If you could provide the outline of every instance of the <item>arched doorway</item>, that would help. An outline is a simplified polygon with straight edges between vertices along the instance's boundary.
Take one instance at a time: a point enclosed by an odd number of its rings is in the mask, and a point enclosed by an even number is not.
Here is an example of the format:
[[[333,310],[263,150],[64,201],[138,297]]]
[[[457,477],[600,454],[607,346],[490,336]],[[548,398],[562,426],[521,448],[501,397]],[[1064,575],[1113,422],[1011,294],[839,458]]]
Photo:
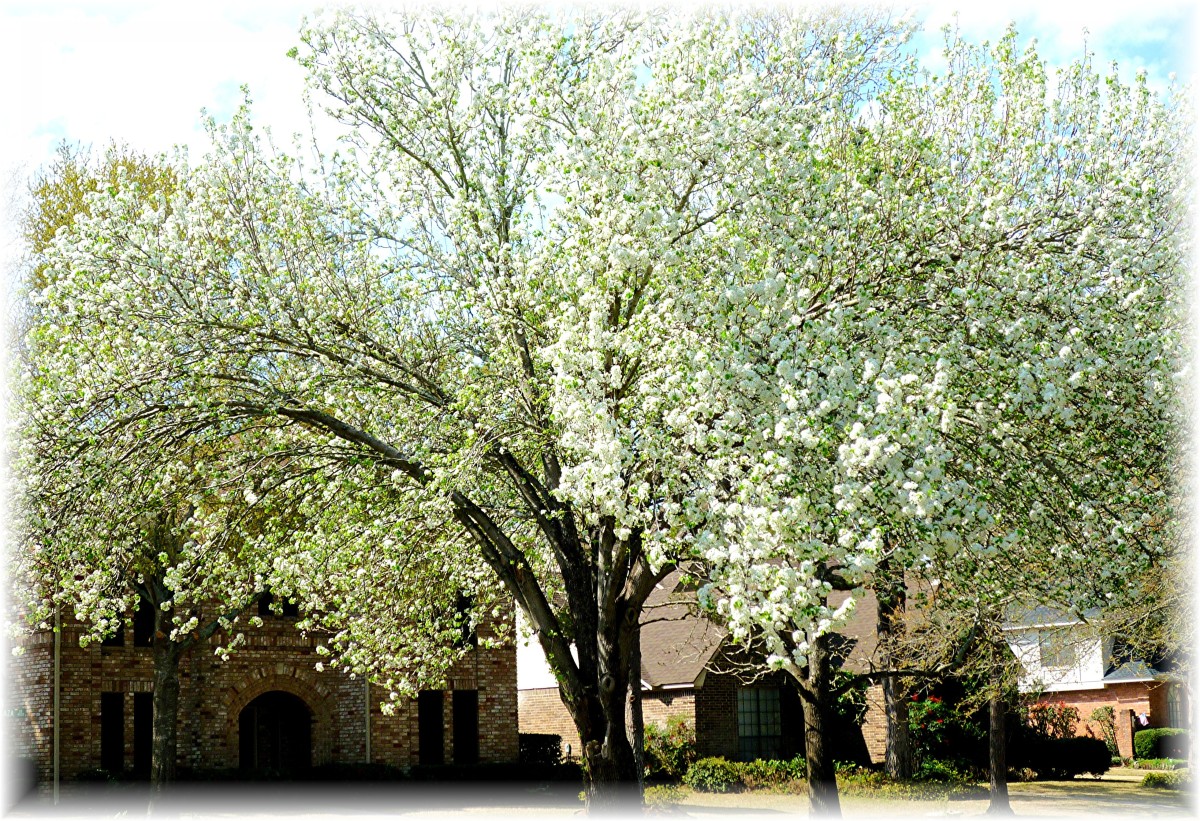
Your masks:
[[[239,735],[240,767],[242,771],[264,777],[286,777],[300,774],[309,769],[312,763],[312,735],[313,713],[302,699],[295,695],[284,691],[269,691],[252,700],[239,714]]]

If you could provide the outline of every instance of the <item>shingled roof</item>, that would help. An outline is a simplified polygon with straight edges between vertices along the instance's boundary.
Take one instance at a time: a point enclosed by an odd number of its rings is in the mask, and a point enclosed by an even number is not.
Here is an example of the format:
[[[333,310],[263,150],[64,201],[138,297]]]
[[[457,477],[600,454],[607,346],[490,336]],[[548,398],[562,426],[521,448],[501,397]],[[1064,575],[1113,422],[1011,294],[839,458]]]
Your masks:
[[[675,571],[666,577],[648,597],[641,619],[641,675],[644,689],[667,689],[693,686],[720,649],[726,637],[725,631],[700,613],[696,605],[695,589],[682,583],[683,572]],[[848,623],[838,632],[852,641],[843,669],[856,673],[868,672],[877,643],[875,598],[869,590],[861,596]],[[835,592],[830,597],[830,604],[837,607],[850,595],[845,592]]]

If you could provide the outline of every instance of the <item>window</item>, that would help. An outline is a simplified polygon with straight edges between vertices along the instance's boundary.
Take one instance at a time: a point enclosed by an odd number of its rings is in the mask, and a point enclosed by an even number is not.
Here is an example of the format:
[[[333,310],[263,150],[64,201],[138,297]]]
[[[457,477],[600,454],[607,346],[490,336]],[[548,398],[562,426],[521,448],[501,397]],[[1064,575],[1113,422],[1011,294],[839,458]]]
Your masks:
[[[460,633],[455,646],[473,648],[478,646],[478,637],[475,627],[472,623],[472,617],[471,610],[473,606],[473,597],[465,594],[459,594],[456,603],[456,616],[459,621]]]
[[[1068,636],[1062,631],[1043,631],[1038,633],[1040,665],[1045,668],[1068,668],[1075,666],[1075,649]]]
[[[479,749],[478,690],[454,690],[453,695],[453,759],[455,764],[478,764]]]
[[[782,744],[782,727],[779,692],[777,688],[748,688],[737,691],[737,710],[739,749],[739,758],[744,761],[776,758],[780,755]]]
[[[153,735],[153,693],[140,692],[133,695],[133,777],[140,780],[149,780],[151,773],[151,755]]]
[[[418,762],[422,765],[439,765],[444,763],[444,740],[443,695],[441,691],[421,691],[418,695]]]
[[[258,603],[258,615],[261,617],[266,617],[274,614],[272,606],[275,601],[273,594],[268,591],[263,594]],[[299,618],[299,606],[294,600],[287,598],[282,602],[280,615],[285,618]]]
[[[119,692],[105,692],[100,694],[100,768],[114,774],[122,772],[124,768],[124,694]]]
[[[135,647],[152,647],[155,633],[155,606],[142,600],[134,613],[133,622],[133,642]]]
[[[121,647],[125,646],[125,625],[123,622],[113,634],[104,638],[101,642],[101,647]]]
[[[1167,703],[1167,726],[1172,727],[1185,727],[1184,722],[1182,692],[1180,686],[1175,684],[1169,684],[1166,697]]]

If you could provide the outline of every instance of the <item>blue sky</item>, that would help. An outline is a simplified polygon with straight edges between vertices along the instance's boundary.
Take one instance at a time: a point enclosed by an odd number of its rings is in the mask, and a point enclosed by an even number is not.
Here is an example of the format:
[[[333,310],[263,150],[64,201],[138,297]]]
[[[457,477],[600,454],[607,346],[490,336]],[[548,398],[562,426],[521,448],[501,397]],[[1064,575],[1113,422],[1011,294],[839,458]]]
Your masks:
[[[9,205],[4,225],[11,229],[12,207],[30,174],[52,158],[55,146],[64,139],[100,147],[115,139],[152,153],[179,143],[202,147],[201,108],[223,119],[241,101],[240,85],[249,85],[257,121],[272,125],[277,138],[308,129],[302,98],[302,71],[285,53],[298,42],[297,30],[305,13],[317,6],[287,0],[212,0],[206,3],[133,0],[110,2],[8,0],[0,9],[0,104],[6,112],[0,132],[0,206]],[[940,26],[954,19],[966,39],[996,39],[1010,20],[1016,22],[1023,42],[1036,36],[1041,54],[1054,63],[1066,63],[1082,54],[1084,38],[1102,61],[1119,60],[1126,78],[1144,66],[1155,88],[1166,88],[1168,73],[1191,76],[1190,53],[1197,20],[1190,3],[1151,0],[1136,3],[1091,3],[1087,7],[1045,0],[1039,3],[938,3],[916,12],[926,27],[912,45],[934,66],[941,49]],[[0,259],[13,249],[12,232],[0,238]]]

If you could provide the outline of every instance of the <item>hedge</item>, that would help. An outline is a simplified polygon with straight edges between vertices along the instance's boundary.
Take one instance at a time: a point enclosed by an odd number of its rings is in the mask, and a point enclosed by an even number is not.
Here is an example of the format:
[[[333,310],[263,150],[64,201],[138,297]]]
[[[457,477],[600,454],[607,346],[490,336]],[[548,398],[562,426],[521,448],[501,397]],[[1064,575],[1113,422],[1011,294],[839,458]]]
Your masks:
[[[524,764],[558,765],[562,761],[561,746],[562,740],[560,734],[532,733],[519,733],[519,761]]]
[[[1111,767],[1111,756],[1105,742],[1099,739],[1084,737],[1062,738],[1049,738],[1029,733],[1018,741],[1009,755],[1009,765],[1015,768],[1027,768],[1033,770],[1039,779],[1069,779],[1084,773],[1100,776]]]
[[[1135,758],[1140,759],[1165,758],[1187,758],[1189,742],[1188,730],[1180,728],[1152,728],[1136,732],[1134,736],[1134,746]]]

